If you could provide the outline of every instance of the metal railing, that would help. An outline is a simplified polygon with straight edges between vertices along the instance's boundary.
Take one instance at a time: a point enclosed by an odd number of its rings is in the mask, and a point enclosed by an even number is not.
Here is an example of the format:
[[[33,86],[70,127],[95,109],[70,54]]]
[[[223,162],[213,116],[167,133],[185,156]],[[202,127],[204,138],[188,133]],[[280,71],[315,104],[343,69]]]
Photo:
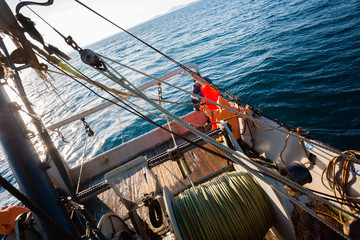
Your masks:
[[[97,112],[106,108],[119,101],[119,100],[115,98],[111,100],[113,102],[106,102],[98,105],[90,109],[70,117],[52,125],[47,127],[47,129],[54,131],[55,130],[70,123],[83,118]],[[181,68],[179,68],[175,70],[166,74],[160,78],[159,79],[164,81],[170,78],[182,73],[187,70]],[[139,91],[143,91],[159,83],[159,81],[153,80],[150,81],[138,87]],[[191,68],[195,70],[195,72],[199,73],[199,69],[197,65],[191,63],[184,65],[188,68]]]

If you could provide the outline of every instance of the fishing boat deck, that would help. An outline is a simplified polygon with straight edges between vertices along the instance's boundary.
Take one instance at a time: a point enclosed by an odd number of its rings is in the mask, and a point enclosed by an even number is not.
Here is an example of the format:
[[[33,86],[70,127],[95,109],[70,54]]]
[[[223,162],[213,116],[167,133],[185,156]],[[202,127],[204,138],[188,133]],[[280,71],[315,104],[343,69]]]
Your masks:
[[[120,190],[122,197],[132,201],[144,197],[144,195],[155,191],[156,186],[154,178],[149,169],[144,168],[140,169],[133,169],[121,175],[116,183],[116,187]],[[190,177],[193,182],[196,182],[203,178],[216,172],[228,171],[231,167],[227,161],[198,148],[186,152],[183,156],[191,169]],[[95,219],[100,219],[103,214],[110,212],[114,212],[120,216],[125,216],[128,212],[124,205],[119,202],[119,197],[112,188],[111,188],[84,202],[84,204],[91,213]],[[169,160],[150,169],[157,177],[161,186],[166,186],[172,191],[180,191],[186,186],[190,184],[188,177],[184,178],[176,161]],[[139,156],[144,156],[148,159],[166,151],[175,145],[170,141],[162,144],[152,149],[148,150],[136,155],[133,159]],[[87,182],[85,187],[89,187],[104,181],[104,175],[102,174]],[[148,217],[147,208],[143,207],[138,209],[138,213],[144,220],[148,222]],[[206,144],[202,146],[215,150],[210,145]],[[181,140],[176,142],[181,145]]]

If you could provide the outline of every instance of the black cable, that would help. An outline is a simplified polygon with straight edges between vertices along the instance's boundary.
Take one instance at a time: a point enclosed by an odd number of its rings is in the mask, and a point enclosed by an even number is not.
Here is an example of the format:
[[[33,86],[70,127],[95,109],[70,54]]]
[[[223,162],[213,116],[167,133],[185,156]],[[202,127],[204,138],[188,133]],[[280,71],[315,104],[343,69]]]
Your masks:
[[[110,20],[94,10],[88,6],[78,0],[73,0],[89,10],[102,18],[112,24],[118,28],[131,36],[137,40],[141,42],[166,58],[182,68],[188,72],[195,73],[188,68],[172,58],[162,52],[138,37],[121,27]],[[197,74],[196,72],[195,74]]]
[[[128,31],[110,20],[96,11],[91,8],[78,0],[73,0],[102,18],[118,28],[134,38],[147,46],[163,56],[169,60],[185,70],[189,73],[195,74],[200,77],[206,81],[203,77],[201,77],[199,73],[193,71],[179,62],[167,55],[151,45],[146,42]],[[231,94],[227,91],[212,83],[209,83],[210,85],[218,90],[222,91],[234,100],[241,103],[245,105],[247,105],[247,104]]]
[[[100,95],[90,88],[76,79],[71,76],[67,73],[53,64],[49,62],[52,66],[56,68],[86,88],[97,96],[116,105],[129,112],[139,117],[168,132],[178,137],[195,146],[216,156],[228,161],[233,162],[231,159],[212,150],[202,146],[166,128],[155,122],[147,117],[119,98],[115,95],[105,89],[94,81],[89,78],[85,75],[82,72],[78,71],[81,75],[98,87],[122,103],[130,109],[128,109],[125,107],[107,98]],[[258,172],[268,176],[275,180],[279,181],[282,182],[281,181],[270,176],[263,172]],[[48,61],[46,59],[41,56],[40,57],[46,61]],[[287,185],[284,181],[283,184]],[[331,200],[337,202],[339,201],[333,200]],[[325,198],[323,198],[327,200],[329,199]]]
[[[360,211],[360,208],[358,206],[349,204],[349,203],[344,202],[344,203],[339,201],[338,199],[339,199],[338,197],[334,196],[324,193],[314,190],[310,189],[308,189],[314,193],[324,195],[322,196],[326,196],[327,197],[322,197],[325,199],[336,202],[340,204],[345,205],[349,207],[351,207],[355,209],[357,209],[357,211]],[[329,199],[329,198],[333,198],[334,200]]]
[[[352,205],[347,203],[343,203],[339,201],[338,201],[336,197],[328,194],[317,191],[316,190],[308,189],[309,190],[315,194],[315,193],[319,195],[320,194],[324,196],[318,196],[326,200],[331,201],[348,206],[349,207],[355,207]],[[276,179],[267,173],[262,171],[256,170],[255,171],[272,179],[282,183],[283,184],[291,188],[285,181],[278,179]],[[289,181],[291,181],[290,179]],[[324,197],[325,196],[327,197]]]
[[[56,222],[51,218],[38,206],[34,203],[18,190],[13,186],[5,179],[0,175],[0,185],[20,201],[34,213],[49,224],[56,232],[62,235],[65,239],[72,240],[75,238],[72,236]]]
[[[187,138],[180,135],[164,127],[150,119],[128,104],[126,103],[115,95],[108,91],[98,84],[79,71],[78,72],[84,77],[98,87],[113,97],[126,106],[125,107],[113,101],[112,100],[102,96],[97,93],[89,87],[87,86],[83,83],[73,77],[63,70],[47,60],[47,59],[38,54],[37,54],[39,57],[46,61],[58,70],[60,71],[72,79],[86,88],[100,98],[110,102],[135,115],[170,133],[203,150],[208,152],[216,156],[229,161],[233,161],[231,159],[212,150],[202,146],[192,141]],[[128,107],[129,108],[132,110],[127,109],[126,107]],[[66,62],[65,60],[62,61]]]
[[[16,7],[16,14],[19,14],[20,9],[25,6],[29,5],[33,5],[48,6],[53,4],[53,0],[48,0],[47,2],[43,3],[35,2],[31,2],[27,1],[18,3]]]
[[[59,31],[49,23],[43,18],[32,9],[28,6],[26,4],[26,7],[38,17],[51,28],[58,34],[66,41],[66,37]]]
[[[226,156],[220,154],[212,150],[202,146],[192,141],[187,138],[180,135],[164,127],[150,119],[123,101],[115,95],[103,88],[94,81],[89,78],[81,72],[77,71],[84,77],[95,85],[103,90],[122,103],[126,106],[130,108],[131,110],[127,109],[126,107],[122,106],[115,102],[110,99],[107,98],[100,95],[90,88],[78,80],[74,78],[64,71],[56,66],[49,62],[51,65],[71,78],[86,88],[97,96],[116,105],[133,114],[137,116],[170,133],[175,135],[176,136],[201,149],[207,152],[223,159],[234,163],[234,161]],[[276,179],[269,175],[264,172],[256,171],[267,176],[286,185],[288,185],[284,182],[278,179]],[[329,198],[321,197],[327,200],[330,200]],[[339,203],[339,202],[335,200],[331,200],[333,201]],[[325,195],[327,194],[323,193],[321,194]],[[47,60],[43,58],[46,62]]]
[[[81,2],[77,0],[74,0],[81,5],[94,13],[123,31],[144,44],[163,56],[169,60],[185,70],[189,73],[191,73],[195,74],[200,77],[206,81],[203,77],[202,77],[196,72],[194,72],[190,69],[184,65],[174,59],[170,57],[151,45],[136,36],[125,29],[121,27],[102,15]],[[44,22],[58,34],[64,39],[66,43],[78,51],[82,49],[78,47],[78,46],[69,35],[68,39],[67,37],[66,37],[59,31],[33,10],[28,6],[27,5],[29,4],[25,4],[22,6],[25,6]],[[243,104],[244,106],[249,104],[247,104],[238,98],[234,96],[227,91],[212,83],[208,83],[214,88],[223,92],[237,102]],[[39,5],[50,5],[53,3],[50,1],[48,1],[52,3],[42,4],[36,4]],[[252,110],[253,107],[250,106]],[[26,3],[28,2],[23,2]]]

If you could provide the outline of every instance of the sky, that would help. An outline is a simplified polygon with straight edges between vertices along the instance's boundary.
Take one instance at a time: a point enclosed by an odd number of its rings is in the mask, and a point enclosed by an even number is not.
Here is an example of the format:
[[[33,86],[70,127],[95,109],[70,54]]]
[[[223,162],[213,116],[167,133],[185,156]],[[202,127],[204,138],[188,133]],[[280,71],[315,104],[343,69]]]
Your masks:
[[[55,0],[52,6],[31,6],[32,9],[66,37],[71,35],[77,44],[82,47],[98,41],[122,31],[83,7],[78,3],[73,0]],[[123,28],[128,29],[139,24],[147,21],[157,16],[168,12],[175,8],[195,2],[197,0],[80,0],[81,2],[90,7]],[[46,43],[52,44],[67,53],[72,50],[59,35],[26,7],[23,7],[20,12],[25,16],[30,18],[35,23],[38,30],[42,35]],[[20,0],[5,0],[14,13],[15,9]],[[45,2],[45,0],[33,0],[37,2]]]

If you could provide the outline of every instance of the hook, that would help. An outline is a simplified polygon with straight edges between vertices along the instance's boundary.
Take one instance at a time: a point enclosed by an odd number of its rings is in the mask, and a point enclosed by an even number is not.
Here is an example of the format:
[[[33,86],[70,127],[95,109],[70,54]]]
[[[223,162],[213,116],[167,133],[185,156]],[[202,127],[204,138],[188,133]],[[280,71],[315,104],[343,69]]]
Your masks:
[[[48,0],[48,1],[43,3],[35,2],[26,1],[24,2],[20,2],[16,7],[16,14],[19,14],[20,9],[25,6],[30,5],[36,5],[47,6],[52,5],[54,0]]]

